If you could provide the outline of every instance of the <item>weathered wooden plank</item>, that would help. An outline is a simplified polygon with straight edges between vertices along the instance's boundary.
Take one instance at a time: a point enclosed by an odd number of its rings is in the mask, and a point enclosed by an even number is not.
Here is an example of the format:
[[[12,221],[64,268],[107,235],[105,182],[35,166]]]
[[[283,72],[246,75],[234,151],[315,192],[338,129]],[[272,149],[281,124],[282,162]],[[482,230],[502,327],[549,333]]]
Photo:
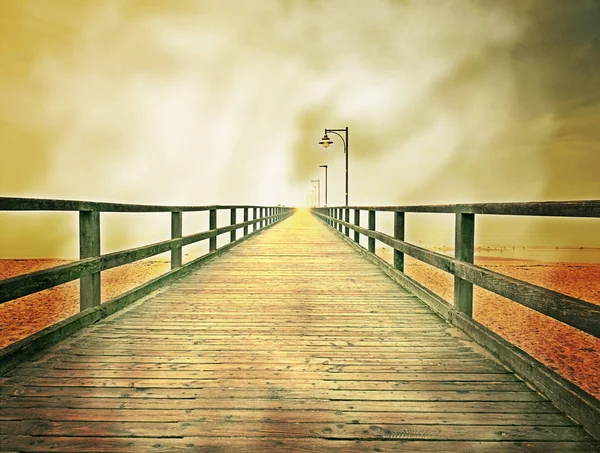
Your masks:
[[[230,225],[236,225],[236,217],[237,211],[235,208],[231,208],[230,211]],[[234,242],[236,240],[236,236],[237,230],[231,230],[230,233],[230,242]]]
[[[146,348],[121,348],[108,351],[99,351],[93,348],[90,348],[82,353],[90,355],[120,356],[124,355],[140,357],[162,355],[168,355],[176,357],[199,357],[209,356],[216,352],[228,354],[233,353],[248,353],[247,349],[242,346],[233,347],[226,349],[221,346],[202,348],[195,346],[194,350],[184,350],[180,347],[166,348],[162,348],[156,347],[152,349]],[[373,356],[373,354],[385,354],[396,355],[398,348],[386,348],[383,351],[378,347],[371,348],[349,349],[335,348],[334,351],[339,354],[345,354],[355,356]],[[291,345],[286,347],[268,349],[268,351],[277,351],[278,354],[285,355],[291,353],[300,351],[307,356],[320,355],[324,355],[332,351],[331,346],[324,346],[321,348],[308,348],[300,349]],[[406,349],[411,352],[423,350],[425,353],[430,354],[436,350],[431,347],[422,348],[409,345]],[[437,350],[448,353],[454,351],[463,352],[470,350],[463,348],[456,348],[441,346]]]
[[[597,451],[598,443],[589,441],[577,442],[552,442],[520,441],[516,442],[504,441],[499,443],[476,441],[408,441],[403,439],[362,441],[354,439],[349,441],[339,440],[332,442],[325,439],[303,438],[281,438],[273,436],[259,438],[243,439],[215,437],[155,438],[140,438],[77,436],[61,437],[15,436],[0,436],[0,446],[12,446],[17,450],[24,452],[44,452],[55,450],[67,453],[96,453],[100,451],[108,453],[120,453],[124,451],[213,453],[221,451],[231,453],[269,453],[274,451],[281,452],[308,453],[316,452],[329,453],[352,453],[399,451],[446,453],[450,452],[463,453],[513,453],[518,452],[541,453],[581,453]]]
[[[124,409],[115,404],[110,408],[114,410],[99,409],[99,401],[93,401],[90,406],[83,406],[87,411],[78,411],[64,410],[52,412],[46,415],[42,412],[16,412],[14,419],[6,419],[2,421],[7,433],[26,435],[34,433],[36,421],[43,417],[58,421],[77,421],[81,415],[88,421],[105,422],[121,421],[154,422],[166,423],[190,421],[241,423],[337,423],[352,424],[356,422],[363,424],[408,424],[431,425],[441,424],[449,426],[455,425],[508,426],[576,426],[560,414],[483,413],[421,412],[371,412],[316,410],[294,410],[282,409],[274,411],[223,408],[224,409],[186,409],[184,404],[178,410],[168,409],[151,410],[141,405],[148,401],[136,399]],[[128,406],[138,406],[141,410],[133,410]]]
[[[406,424],[402,425],[382,423],[378,424],[346,423],[303,423],[273,422],[263,423],[246,422],[235,424],[235,436],[244,438],[276,436],[282,438],[290,437],[303,438],[311,437],[318,438],[356,440],[402,439],[407,440],[429,440],[436,438],[442,440],[465,441],[585,441],[590,439],[580,426],[537,426],[535,430],[528,426],[496,425],[458,425]],[[175,419],[170,422],[154,422],[149,418],[141,423],[121,416],[123,411],[110,411],[106,419],[113,415],[112,420],[97,421],[92,418],[84,421],[69,421],[69,412],[65,416],[66,420],[59,417],[57,421],[40,423],[24,422],[3,422],[0,428],[0,435],[12,434],[42,436],[89,435],[117,437],[232,437],[232,427],[226,418],[217,422],[201,421],[181,414],[181,422]],[[91,415],[99,411],[86,411]]]
[[[351,391],[402,391],[406,392],[435,391],[446,391],[467,393],[472,392],[529,392],[530,390],[524,383],[516,381],[511,382],[479,381],[383,381],[297,381],[291,391],[318,388],[322,390]],[[0,394],[7,397],[14,396],[24,397],[29,396],[43,397],[48,396],[60,396],[93,397],[97,398],[104,397],[120,398],[123,392],[131,396],[131,388],[107,386],[97,389],[88,387],[50,386],[44,387],[42,382],[30,382],[14,381],[7,383]],[[240,389],[261,389],[286,388],[286,379],[269,379],[242,380],[232,379],[206,380],[202,382],[202,389],[224,388],[234,391]],[[187,392],[179,393],[175,392],[171,393],[167,390],[160,391],[160,387],[154,387],[154,396],[145,396],[152,397],[186,398],[190,396]],[[137,380],[138,389],[145,383],[156,385],[156,381],[148,380]],[[181,388],[184,383],[179,382]]]
[[[302,362],[306,363],[357,364],[385,364],[430,362],[434,360],[455,361],[467,361],[481,359],[480,355],[470,351],[451,350],[447,351],[411,351],[400,354],[396,353],[360,354],[351,353],[343,355],[339,353],[319,354],[308,354],[298,351],[285,352],[280,351],[266,352],[268,351],[253,352],[249,354],[230,353],[219,351],[219,353],[195,354],[181,355],[183,354],[139,356],[132,361],[128,356],[116,355],[91,351],[87,354],[79,352],[72,354],[67,350],[49,353],[29,362],[22,364],[23,367],[40,365],[47,362],[67,364],[73,366],[85,366],[90,365],[105,366],[109,365],[120,366],[120,362],[141,365],[148,363],[163,364],[225,363],[297,363]]]
[[[218,389],[214,387],[205,387],[195,392],[195,397],[204,399],[219,398],[254,399],[302,400],[307,401],[317,399],[333,401],[368,401],[379,402],[402,401],[413,402],[417,401],[460,402],[528,402],[545,401],[541,397],[533,392],[526,390],[515,392],[508,391],[492,392],[461,390],[428,391],[423,389],[413,391],[393,390],[353,390],[321,389],[317,384],[311,388],[303,388],[287,389],[283,387],[254,388],[249,386],[244,388]],[[3,403],[3,408],[0,409],[0,419],[16,419],[10,417],[20,417],[17,412],[6,410],[8,406]],[[55,407],[59,402],[50,401],[46,403],[51,407]],[[19,407],[16,403],[12,407]],[[198,401],[193,403],[199,405]],[[326,409],[327,405],[322,408]]]
[[[80,259],[100,257],[100,213],[97,211],[80,211],[79,216],[79,241]],[[101,285],[100,272],[98,271],[88,275],[82,276],[80,280],[80,311],[101,305]]]
[[[209,210],[209,230],[216,230],[217,228],[217,209],[213,209]],[[217,235],[215,235],[210,237],[209,242],[209,251],[212,252],[216,251],[217,247]]]
[[[171,239],[178,239],[182,237],[183,227],[183,217],[182,212],[178,211],[171,213]],[[174,246],[171,251],[171,269],[176,269],[182,266],[182,246]]]
[[[461,380],[461,377],[475,379],[479,379],[478,375],[486,376],[490,379],[496,379],[498,375],[511,374],[501,370],[491,370],[481,367],[472,371],[467,370],[464,375],[457,369],[445,371],[433,371],[425,370],[386,372],[360,372],[294,371],[257,370],[247,369],[192,371],[167,371],[153,370],[149,371],[103,370],[76,370],[38,369],[35,373],[30,370],[30,378],[38,377],[51,378],[63,378],[67,379],[88,377],[93,378],[119,378],[135,380],[140,379],[154,379],[158,380],[165,379],[188,379],[192,380],[215,379],[223,377],[241,379],[263,379],[268,375],[281,378],[311,380],[333,380],[340,381],[349,380],[354,381],[359,380],[363,381],[442,380],[450,379]],[[481,380],[486,380],[482,376]]]
[[[474,257],[475,223],[475,215],[471,214],[457,213],[455,223],[455,258],[461,262],[473,263]],[[455,276],[454,281],[454,306],[461,312],[472,318],[473,310],[473,284],[460,278],[461,277]]]
[[[354,225],[359,226],[360,224],[360,210],[356,209],[354,211]],[[354,235],[354,241],[357,243],[359,243],[360,238],[360,234],[359,232],[355,230]]]
[[[400,241],[404,241],[405,237],[405,212],[394,212],[394,238]],[[404,272],[404,254],[400,251],[394,248],[394,266],[399,272]],[[359,235],[359,232],[355,232],[355,235]]]
[[[376,212],[373,210],[369,210],[368,213],[368,230],[373,232],[376,231]],[[368,248],[369,252],[374,253],[375,253],[375,240],[373,237],[369,237],[368,240]]]

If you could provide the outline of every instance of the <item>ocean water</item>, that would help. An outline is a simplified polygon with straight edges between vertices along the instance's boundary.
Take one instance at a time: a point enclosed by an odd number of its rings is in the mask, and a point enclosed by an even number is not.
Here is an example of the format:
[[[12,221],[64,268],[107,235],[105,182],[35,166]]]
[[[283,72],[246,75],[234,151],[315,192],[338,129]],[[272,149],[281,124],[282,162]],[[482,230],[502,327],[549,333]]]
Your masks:
[[[481,249],[476,251],[476,256],[487,257],[517,259],[532,260],[546,262],[567,262],[600,263],[600,248],[583,248],[579,249],[571,248],[531,248],[508,247],[498,250],[493,250]]]
[[[585,248],[547,248],[539,247],[533,248],[514,246],[507,246],[505,247],[483,247],[476,249],[474,256],[484,258],[499,258],[512,259],[531,260],[543,262],[567,262],[596,263],[600,264],[600,248],[593,247]],[[451,248],[445,247],[426,247],[430,250],[450,256],[453,256],[454,252]],[[392,250],[388,247],[378,250],[378,254],[387,259],[393,255]]]

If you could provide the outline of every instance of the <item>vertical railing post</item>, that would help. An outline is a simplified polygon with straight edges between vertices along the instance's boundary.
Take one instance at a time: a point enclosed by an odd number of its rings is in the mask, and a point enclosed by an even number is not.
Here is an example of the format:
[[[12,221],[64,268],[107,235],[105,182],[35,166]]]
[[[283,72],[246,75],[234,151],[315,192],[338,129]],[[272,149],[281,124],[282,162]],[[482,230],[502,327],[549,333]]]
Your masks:
[[[345,213],[345,220],[348,224],[350,221],[350,212],[349,208],[346,208],[344,209]],[[349,228],[347,225],[345,228],[345,234],[348,238],[350,236],[349,229]]]
[[[217,209],[210,209],[209,212],[209,230],[215,230],[217,227]],[[217,247],[217,237],[216,235],[209,238],[209,251],[212,252],[216,251]]]
[[[236,208],[231,208],[230,211],[230,225],[234,225],[237,223],[236,218],[237,211]],[[235,230],[230,231],[230,242],[234,242],[236,240],[236,236],[237,230],[233,229]]]
[[[266,220],[265,222],[264,218],[266,215],[266,208],[261,208],[261,218],[263,218],[263,220],[261,220],[261,228],[264,228],[266,223]]]
[[[394,212],[394,238],[404,241],[405,235],[405,212]],[[400,252],[401,251],[394,249],[394,267],[401,272],[404,272],[404,253]]]
[[[243,221],[246,222],[249,220],[249,210],[246,206],[243,211]],[[248,230],[248,225],[245,225],[243,231],[244,236],[247,236],[248,234],[249,228]]]
[[[79,211],[79,235],[80,259],[82,259],[100,256],[100,211]],[[97,272],[80,278],[80,311],[97,306],[101,305],[101,277],[100,272]]]
[[[355,209],[354,212],[354,223],[356,226],[360,226],[360,209]],[[354,234],[354,241],[357,243],[361,242],[360,241],[360,233],[357,231],[355,231]]]
[[[182,212],[181,211],[177,212],[171,212],[171,239],[176,239],[182,237]],[[182,264],[182,246],[172,247],[171,254],[171,269],[181,268]]]
[[[255,206],[253,209],[253,220],[256,220],[257,218],[257,212],[258,210]],[[253,232],[255,232],[257,230],[258,226],[256,222],[252,224]]]
[[[376,211],[372,210],[368,210],[368,227],[370,231],[375,231],[376,229]],[[375,239],[370,237],[368,239],[368,248],[369,252],[374,253],[375,253]]]
[[[455,259],[469,263],[473,263],[474,255],[474,236],[475,214],[456,213],[455,238]],[[454,306],[461,312],[472,318],[473,306],[473,284],[455,276],[454,281]]]
[[[343,219],[342,208],[338,208],[337,212],[338,210],[337,216],[338,220],[342,220]],[[343,226],[339,221],[338,224],[338,231],[341,232],[342,232],[343,228]]]

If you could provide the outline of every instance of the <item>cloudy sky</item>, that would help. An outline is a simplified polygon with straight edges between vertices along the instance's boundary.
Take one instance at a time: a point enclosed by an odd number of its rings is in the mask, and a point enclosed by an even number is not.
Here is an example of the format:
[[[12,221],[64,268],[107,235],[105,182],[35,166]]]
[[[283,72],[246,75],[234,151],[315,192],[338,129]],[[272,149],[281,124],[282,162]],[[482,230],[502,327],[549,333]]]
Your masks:
[[[340,141],[326,151],[317,145],[324,128],[350,127],[350,204],[383,204],[600,199],[600,2],[596,0],[254,0],[3,0],[0,4],[0,195],[164,204],[270,203],[303,204],[313,178],[323,177],[318,165],[329,164],[329,204],[343,204],[344,157]],[[52,241],[71,233],[58,218],[35,219],[4,215],[4,251],[37,233],[41,225],[53,225]],[[586,221],[574,227],[577,234],[592,244],[597,226]]]

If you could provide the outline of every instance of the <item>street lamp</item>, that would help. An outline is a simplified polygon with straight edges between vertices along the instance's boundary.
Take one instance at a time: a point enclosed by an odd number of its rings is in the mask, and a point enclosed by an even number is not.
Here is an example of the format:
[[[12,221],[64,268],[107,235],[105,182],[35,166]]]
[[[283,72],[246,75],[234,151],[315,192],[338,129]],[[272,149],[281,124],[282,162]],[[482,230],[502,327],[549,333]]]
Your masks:
[[[345,171],[345,198],[346,206],[348,206],[348,127],[341,129],[325,129],[325,133],[323,137],[319,142],[324,148],[328,148],[334,142],[328,137],[327,133],[332,133],[339,136],[342,140],[344,145],[345,161],[346,166]],[[337,132],[345,132],[345,138],[341,135]]]
[[[316,180],[311,180],[311,183],[315,183],[317,184],[318,196],[317,207],[320,207],[320,202],[321,198],[320,191],[320,179],[314,179]]]
[[[321,165],[318,167],[326,169],[325,170],[325,202],[324,206],[326,207],[328,202],[327,201],[327,170],[328,166],[326,165]]]

